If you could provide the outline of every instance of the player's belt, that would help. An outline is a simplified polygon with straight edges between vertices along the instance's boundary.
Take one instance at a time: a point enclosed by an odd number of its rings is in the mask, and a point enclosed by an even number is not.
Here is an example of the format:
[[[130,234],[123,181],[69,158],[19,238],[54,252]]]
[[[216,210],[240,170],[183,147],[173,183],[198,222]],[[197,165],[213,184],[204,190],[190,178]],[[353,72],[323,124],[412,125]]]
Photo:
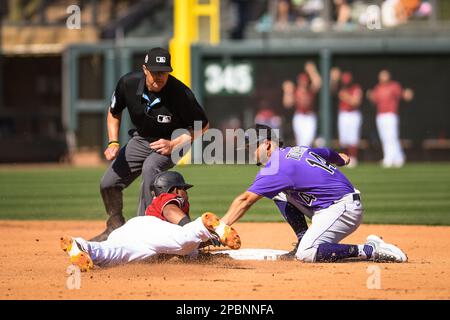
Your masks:
[[[343,201],[347,201],[351,200],[355,201],[359,201],[361,200],[360,195],[359,193],[351,193],[353,194],[349,194],[334,202],[337,203]]]

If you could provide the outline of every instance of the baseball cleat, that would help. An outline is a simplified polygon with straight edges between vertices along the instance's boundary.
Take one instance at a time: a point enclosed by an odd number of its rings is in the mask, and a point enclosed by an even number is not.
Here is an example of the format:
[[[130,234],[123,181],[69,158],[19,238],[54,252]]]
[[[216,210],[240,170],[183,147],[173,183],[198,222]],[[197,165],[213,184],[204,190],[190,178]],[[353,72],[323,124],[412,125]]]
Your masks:
[[[227,246],[232,249],[239,249],[241,246],[241,241],[239,236],[236,230],[220,221],[220,220],[215,214],[210,212],[207,212],[202,215],[202,221],[204,225],[207,229],[215,234],[219,237],[220,241],[223,245]]]
[[[408,259],[406,254],[400,249],[394,245],[386,243],[379,237],[375,235],[368,235],[367,239],[365,244],[374,247],[371,260],[378,262],[396,262],[400,263],[403,262],[407,262]]]
[[[89,254],[84,251],[81,247],[73,238],[65,236],[66,237],[61,237],[60,242],[61,249],[66,252],[67,252],[70,258],[70,262],[74,265],[79,267],[82,272],[88,271],[89,269],[93,269],[93,262]]]
[[[278,259],[281,260],[287,261],[291,260],[295,260],[297,259],[296,254],[298,250],[298,247],[300,243],[300,241],[296,242],[298,243],[293,243],[294,249],[293,248],[290,252],[280,255]]]

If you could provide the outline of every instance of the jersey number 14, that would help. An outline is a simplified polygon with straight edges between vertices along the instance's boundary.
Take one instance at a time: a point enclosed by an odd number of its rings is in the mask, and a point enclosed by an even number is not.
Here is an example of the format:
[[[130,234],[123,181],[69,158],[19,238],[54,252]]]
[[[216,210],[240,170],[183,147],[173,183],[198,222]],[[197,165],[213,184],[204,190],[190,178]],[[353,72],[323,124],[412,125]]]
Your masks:
[[[326,171],[331,174],[335,174],[334,173],[336,169],[337,168],[328,162],[323,158],[317,154],[313,152],[308,152],[309,156],[310,155],[315,159],[306,159],[306,162],[311,166],[320,168]]]

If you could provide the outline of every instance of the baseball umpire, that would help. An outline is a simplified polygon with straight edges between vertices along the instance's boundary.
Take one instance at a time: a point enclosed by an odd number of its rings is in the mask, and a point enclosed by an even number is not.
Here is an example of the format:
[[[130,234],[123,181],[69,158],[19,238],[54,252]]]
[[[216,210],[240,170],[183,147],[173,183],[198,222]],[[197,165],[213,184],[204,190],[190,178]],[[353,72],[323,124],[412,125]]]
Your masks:
[[[123,203],[123,189],[127,187],[138,177],[142,174],[141,191],[137,215],[143,216],[152,199],[150,188],[156,174],[169,169],[175,165],[171,158],[172,151],[176,148],[192,141],[203,134],[209,128],[208,120],[202,108],[189,88],[176,78],[169,74],[172,70],[171,63],[171,57],[168,51],[162,48],[153,48],[147,54],[141,71],[128,73],[120,78],[113,94],[107,117],[107,125],[109,141],[104,154],[107,160],[113,161],[102,178],[100,185],[100,190],[108,218],[105,231],[90,240],[103,242],[113,230],[123,225],[125,221],[122,213]],[[132,123],[136,128],[129,131],[131,138],[125,146],[120,147],[119,138],[122,111],[127,107]],[[172,133],[178,129],[188,129],[190,134],[184,134],[172,139]],[[202,131],[194,132],[194,124],[197,121],[201,122]]]

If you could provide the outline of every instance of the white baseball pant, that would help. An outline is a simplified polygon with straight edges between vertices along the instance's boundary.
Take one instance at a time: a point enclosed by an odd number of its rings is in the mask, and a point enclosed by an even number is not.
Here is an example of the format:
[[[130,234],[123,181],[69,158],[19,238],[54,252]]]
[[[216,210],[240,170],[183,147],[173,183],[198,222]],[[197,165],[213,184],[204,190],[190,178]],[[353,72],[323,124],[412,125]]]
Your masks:
[[[376,120],[377,127],[380,138],[382,144],[383,154],[383,166],[389,167],[394,166],[403,166],[405,159],[401,146],[399,136],[399,122],[398,115],[394,113],[382,113],[377,115]]]
[[[344,197],[329,207],[315,212],[312,217],[312,223],[300,242],[296,255],[297,259],[306,262],[315,262],[318,245],[325,243],[338,243],[343,239],[352,233],[358,228],[362,221],[363,215],[363,207],[359,200],[353,201],[353,193]]]
[[[362,117],[360,111],[354,110],[356,111],[343,111],[339,112],[338,117],[338,123],[339,141],[340,145],[344,147],[351,146],[356,146],[359,144],[360,136],[360,130],[362,122]]]
[[[183,226],[176,225],[151,216],[139,216],[129,220],[121,227],[115,230],[111,233],[106,241],[102,242],[90,242],[80,238],[74,238],[90,256],[94,264],[100,266],[112,266],[125,263],[147,260],[159,254],[192,255],[197,254],[198,245],[202,242],[212,238],[212,235],[204,225],[200,216],[194,221]]]
[[[296,144],[299,146],[312,146],[316,134],[317,124],[317,116],[313,113],[308,114],[296,113],[293,118],[293,127],[296,139]]]

